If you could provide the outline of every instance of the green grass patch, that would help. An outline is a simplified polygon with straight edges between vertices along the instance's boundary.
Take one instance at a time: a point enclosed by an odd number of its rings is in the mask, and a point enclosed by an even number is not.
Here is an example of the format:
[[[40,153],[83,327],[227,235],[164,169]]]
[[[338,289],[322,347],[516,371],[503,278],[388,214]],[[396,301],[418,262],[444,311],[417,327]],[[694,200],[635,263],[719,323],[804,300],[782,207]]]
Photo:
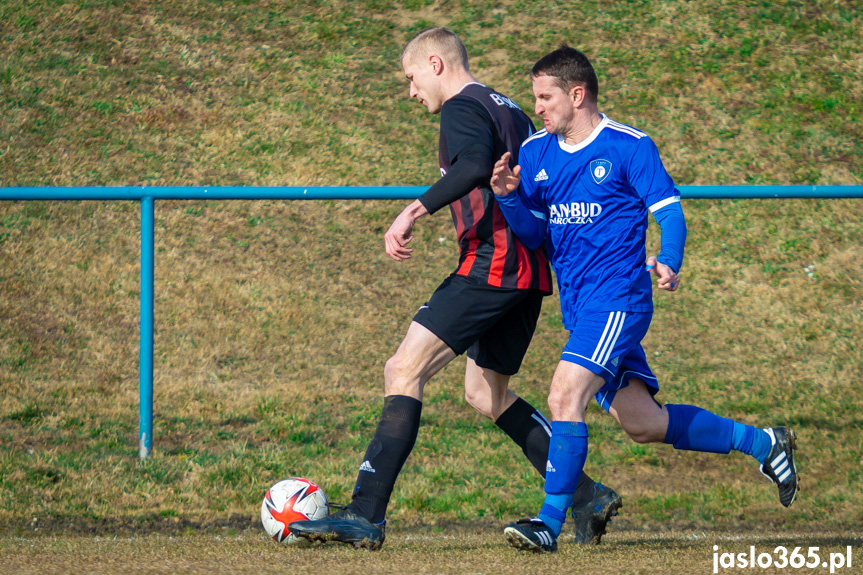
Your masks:
[[[0,187],[56,185],[422,185],[437,179],[438,119],[411,100],[397,59],[404,40],[430,24],[449,25],[465,38],[476,77],[532,110],[529,70],[535,60],[564,41],[585,50],[598,66],[601,110],[652,135],[671,174],[679,184],[859,184],[863,179],[863,141],[856,118],[863,117],[858,13],[849,6],[829,3],[665,2],[554,4],[528,1],[436,3],[425,0],[291,3],[274,7],[252,2],[20,2],[0,4]],[[253,202],[159,201],[156,208],[155,452],[148,461],[137,461],[139,254],[139,210],[134,202],[0,202],[0,529],[58,518],[136,525],[256,525],[259,501],[270,484],[289,476],[310,476],[336,501],[346,502],[382,406],[383,369],[419,305],[455,266],[456,246],[448,213],[424,219],[415,227],[414,260],[396,265],[382,251],[382,235],[405,201]],[[787,423],[799,432],[804,490],[792,511],[779,508],[774,491],[748,459],[679,453],[664,445],[635,445],[599,410],[591,407],[589,472],[620,490],[626,502],[618,528],[838,530],[861,525],[861,396],[862,207],[852,200],[685,200],[689,229],[683,291],[655,296],[657,313],[644,346],[661,381],[660,401],[694,404],[760,426]],[[537,511],[543,483],[515,446],[463,400],[463,360],[457,360],[429,383],[419,440],[392,497],[391,526],[439,529],[448,522],[502,522]],[[512,387],[542,409],[564,336],[557,296],[548,297],[531,349]],[[659,236],[653,227],[649,237],[654,254]]]

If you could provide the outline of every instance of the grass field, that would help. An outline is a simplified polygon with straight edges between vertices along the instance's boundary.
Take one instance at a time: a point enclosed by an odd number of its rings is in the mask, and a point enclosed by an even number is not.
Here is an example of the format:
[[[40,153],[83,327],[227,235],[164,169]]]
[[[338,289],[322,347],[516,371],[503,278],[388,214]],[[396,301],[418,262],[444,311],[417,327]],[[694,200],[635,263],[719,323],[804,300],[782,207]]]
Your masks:
[[[156,211],[155,452],[146,462],[137,460],[139,211],[132,202],[0,202],[0,572],[107,572],[129,557],[141,557],[149,572],[210,571],[249,571],[269,560],[314,569],[402,571],[501,572],[527,570],[532,561],[508,552],[499,537],[502,525],[539,507],[543,483],[496,427],[473,413],[462,398],[460,359],[429,384],[418,443],[395,490],[385,553],[361,556],[341,549],[282,550],[257,533],[259,503],[268,485],[293,474],[312,477],[334,501],[346,501],[382,404],[383,364],[396,348],[415,310],[456,263],[451,218],[443,213],[419,222],[413,261],[397,265],[384,255],[382,236],[404,202],[157,202]],[[334,2],[7,0],[0,6],[0,185],[421,185],[436,179],[437,120],[409,98],[397,59],[402,43],[414,32],[433,23],[451,26],[466,40],[475,76],[532,109],[528,70],[536,58],[565,41],[590,54],[600,72],[601,110],[654,136],[669,171],[679,184],[862,184],[863,175],[863,60],[860,7],[852,2],[663,1],[554,3],[503,0]],[[635,444],[592,407],[589,473],[620,490],[626,505],[601,549],[566,548],[559,558],[542,558],[552,571],[618,572],[708,572],[717,541],[859,547],[863,517],[863,349],[863,204],[854,200],[684,201],[690,231],[681,292],[655,295],[657,312],[645,346],[661,381],[663,402],[696,404],[750,424],[789,424],[798,432],[803,491],[792,509],[780,508],[773,488],[744,455],[709,456]],[[564,336],[556,296],[547,299],[535,339],[513,388],[541,407]]]
[[[686,533],[671,531],[661,534],[626,532],[610,535],[606,545],[595,547],[564,545],[557,554],[540,556],[520,554],[513,550],[501,549],[499,536],[466,532],[435,534],[414,532],[396,535],[380,553],[357,552],[346,547],[297,549],[274,546],[261,534],[188,535],[184,537],[161,535],[91,538],[77,536],[0,539],[0,569],[5,573],[40,574],[87,572],[95,574],[132,573],[180,573],[216,575],[281,571],[319,573],[490,573],[499,574],[531,572],[601,574],[610,573],[676,575],[680,574],[739,573],[741,569],[728,569],[730,558],[722,558],[721,554],[734,553],[734,563],[741,552],[749,562],[753,547],[756,558],[766,553],[774,559],[767,568],[756,567],[753,572],[768,574],[795,572],[818,573],[860,573],[861,533],[785,534],[781,536],[743,535],[734,532]],[[818,568],[788,568],[795,547],[811,566],[817,562],[808,555],[810,551],[818,557]],[[785,547],[786,564],[778,547]],[[846,566],[850,546],[851,566]],[[638,561],[633,561],[633,553],[638,553]]]

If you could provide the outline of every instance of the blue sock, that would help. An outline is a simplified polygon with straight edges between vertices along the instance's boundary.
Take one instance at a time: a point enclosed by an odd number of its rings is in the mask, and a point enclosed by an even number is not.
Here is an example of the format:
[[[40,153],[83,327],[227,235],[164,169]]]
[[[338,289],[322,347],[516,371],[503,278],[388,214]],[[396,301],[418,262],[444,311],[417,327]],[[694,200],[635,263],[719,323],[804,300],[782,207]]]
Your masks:
[[[558,536],[565,520],[567,510],[570,505],[586,460],[588,444],[588,432],[586,424],[582,422],[553,421],[550,442],[545,485],[546,499],[538,517]]]
[[[544,503],[538,516],[555,534],[556,536],[560,534],[566,517],[566,512],[572,501],[571,497],[565,494],[561,495],[551,495],[547,494]]]
[[[772,447],[772,442],[768,433],[762,429],[756,429],[755,427],[737,422],[733,422],[732,450],[733,449],[752,456],[762,464],[764,463]]]
[[[755,433],[754,427],[736,422],[733,422],[732,443],[732,449],[739,451],[743,453],[750,454]]]
[[[664,443],[673,445],[674,449],[726,454],[730,452],[732,446],[733,426],[734,421],[716,415],[699,407],[688,405],[666,404],[669,422]]]

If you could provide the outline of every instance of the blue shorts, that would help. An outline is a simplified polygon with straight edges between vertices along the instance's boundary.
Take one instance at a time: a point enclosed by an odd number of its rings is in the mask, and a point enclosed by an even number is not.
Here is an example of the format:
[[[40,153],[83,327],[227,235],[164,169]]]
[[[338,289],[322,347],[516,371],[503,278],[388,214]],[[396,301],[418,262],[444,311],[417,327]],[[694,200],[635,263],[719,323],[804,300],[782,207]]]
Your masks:
[[[631,378],[643,380],[652,396],[659,391],[658,380],[649,367],[641,342],[648,330],[652,317],[652,313],[612,311],[613,312],[588,312],[580,314],[576,319],[575,325],[561,355],[561,360],[580,365],[603,378],[606,383],[594,397],[604,410],[608,410],[618,390],[628,385]]]

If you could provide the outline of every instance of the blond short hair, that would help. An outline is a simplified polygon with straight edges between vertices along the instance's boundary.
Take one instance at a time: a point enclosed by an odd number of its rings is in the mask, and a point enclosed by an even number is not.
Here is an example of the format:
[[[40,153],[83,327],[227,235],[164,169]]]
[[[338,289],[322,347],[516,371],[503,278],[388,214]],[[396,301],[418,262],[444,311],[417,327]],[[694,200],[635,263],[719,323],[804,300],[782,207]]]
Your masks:
[[[420,58],[433,54],[440,56],[445,64],[462,66],[468,72],[469,66],[467,52],[464,44],[461,40],[451,29],[443,27],[432,27],[420,31],[407,42],[402,51],[401,62],[416,62]]]

